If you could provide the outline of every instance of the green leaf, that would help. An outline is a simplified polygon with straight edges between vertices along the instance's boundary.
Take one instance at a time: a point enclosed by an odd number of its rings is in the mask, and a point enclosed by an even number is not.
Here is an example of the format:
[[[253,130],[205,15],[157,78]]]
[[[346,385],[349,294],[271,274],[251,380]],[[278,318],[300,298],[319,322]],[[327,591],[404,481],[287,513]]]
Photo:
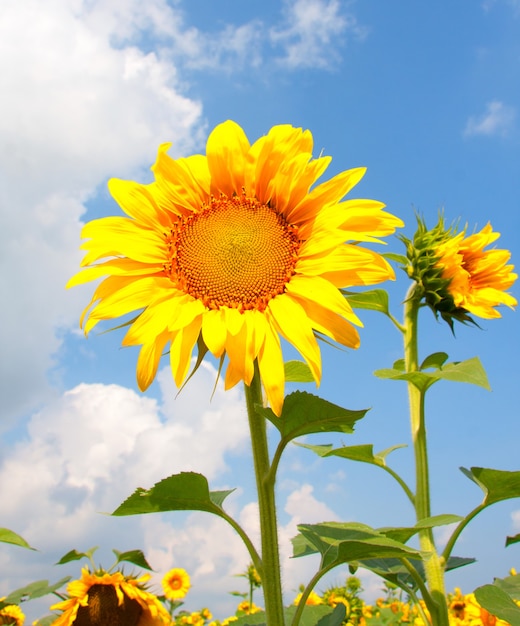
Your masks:
[[[465,468],[460,468],[463,473],[480,487],[485,495],[483,505],[488,506],[497,502],[513,498],[520,497],[520,471],[508,471],[473,467],[469,470]]]
[[[412,372],[404,372],[397,367],[377,370],[373,374],[381,379],[404,380],[410,382],[422,392],[424,392],[433,384],[441,379],[472,384],[491,390],[485,371],[480,361],[477,357],[461,362],[448,363],[442,367],[439,364],[444,353],[435,353],[426,359],[421,367],[440,367],[433,372],[416,371]],[[429,358],[432,358],[432,362],[428,363]]]
[[[389,527],[377,528],[378,531],[386,536],[401,542],[405,543],[422,529],[427,528],[434,528],[440,526],[457,523],[462,521],[463,517],[452,514],[441,514],[426,518],[417,523],[412,527]]]
[[[382,379],[401,380],[410,382],[422,392],[425,392],[437,379],[435,375],[419,371],[407,373],[399,369],[394,369],[387,368],[374,371],[375,376]]]
[[[461,362],[449,363],[436,373],[436,378],[472,384],[491,390],[486,373],[478,357],[475,357]]]
[[[335,613],[337,615],[341,614],[331,607],[326,605],[309,605],[304,607],[301,618],[299,622],[299,626],[339,626],[342,621],[322,621],[331,617]],[[249,615],[239,617],[238,620],[233,622],[233,626],[266,626],[266,617],[264,611]],[[296,611],[296,606],[291,606],[284,609],[285,624],[290,624]]]
[[[416,582],[412,577],[408,569],[403,563],[401,559],[393,558],[379,558],[360,561],[354,564],[355,568],[362,567],[371,571],[388,581],[402,588],[410,587],[417,589],[418,587]],[[474,558],[450,557],[445,570],[449,571],[475,562]],[[408,560],[422,579],[425,580],[424,564],[421,560],[410,558]]]
[[[135,550],[123,552],[113,549],[113,551],[117,559],[117,563],[124,562],[128,562],[138,566],[138,567],[153,571],[151,567],[148,563],[144,554],[141,550]]]
[[[48,580],[42,580],[34,582],[9,594],[4,600],[5,603],[10,604],[20,604],[20,602],[37,598],[50,594],[60,588],[72,578],[68,576],[51,585],[49,584]]]
[[[286,382],[301,383],[311,383],[315,382],[311,371],[308,365],[304,362],[295,360],[284,363],[285,377]]]
[[[304,554],[311,553],[312,547],[322,555],[322,568],[334,566],[344,563],[373,558],[421,558],[420,552],[388,537],[366,525],[357,523],[343,523],[329,522],[313,525],[299,525],[298,529],[310,546],[305,549]],[[303,556],[302,550],[303,542],[299,539],[295,544],[293,540],[293,556]]]
[[[203,475],[191,472],[183,472],[164,479],[157,483],[150,489],[139,488],[114,511],[112,515],[121,516],[159,512],[187,510],[199,510],[221,515],[223,501],[234,490],[210,492],[207,480]]]
[[[256,411],[270,421],[279,431],[283,439],[287,442],[299,436],[324,432],[332,432],[353,433],[355,422],[362,418],[369,409],[354,411],[342,408],[314,395],[304,392],[296,391],[285,398],[281,416],[275,416],[271,409],[256,406]]]
[[[499,587],[515,600],[520,600],[520,576],[516,575],[512,575],[502,579],[495,578],[493,584]]]
[[[32,547],[22,537],[13,531],[6,528],[0,528],[0,541],[2,542],[20,546],[32,550],[36,549]]]
[[[62,557],[55,565],[63,564],[85,558],[91,559],[93,554],[99,548],[96,546],[85,552],[79,552],[74,549],[70,551]]]
[[[332,444],[314,445],[297,443],[296,445],[310,450],[322,457],[335,456],[351,460],[373,464],[379,466],[386,466],[385,460],[387,455],[393,451],[407,446],[405,444],[401,444],[390,447],[383,451],[374,454],[372,444],[364,444],[353,446],[344,446],[339,448],[333,449]]]
[[[339,603],[329,615],[327,615],[320,619],[316,626],[341,626],[346,616],[346,607],[343,603]]]
[[[520,626],[520,609],[509,595],[505,591],[494,584],[487,584],[476,589],[474,593],[478,603],[490,613],[499,618],[506,621],[512,626]]]
[[[519,534],[509,537],[509,535],[506,539],[505,547],[507,547],[510,545],[520,542],[520,532]]]
[[[342,289],[342,293],[349,303],[354,309],[366,309],[378,311],[388,315],[389,313],[389,301],[387,292],[385,290],[379,289],[361,292],[352,292]]]
[[[421,370],[429,368],[441,369],[444,364],[448,358],[448,354],[444,352],[438,352],[430,354],[428,357],[426,357],[420,366]]]

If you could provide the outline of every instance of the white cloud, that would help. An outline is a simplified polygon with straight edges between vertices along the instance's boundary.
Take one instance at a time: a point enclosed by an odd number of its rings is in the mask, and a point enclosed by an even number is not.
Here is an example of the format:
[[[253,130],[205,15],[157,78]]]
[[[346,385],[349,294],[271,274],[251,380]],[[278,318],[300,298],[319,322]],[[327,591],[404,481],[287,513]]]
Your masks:
[[[511,516],[513,524],[513,529],[516,533],[520,531],[520,510],[517,510],[512,512]]]
[[[159,142],[174,140],[176,153],[193,149],[201,114],[200,104],[182,95],[174,66],[154,52],[144,52],[126,40],[146,30],[162,32],[174,18],[166,2],[104,1],[89,3],[76,0],[49,0],[43,9],[39,0],[28,0],[22,4],[11,0],[3,3],[0,27],[0,90],[2,94],[2,114],[0,118],[0,210],[2,217],[0,287],[10,306],[4,306],[1,330],[3,416],[19,414],[45,399],[48,389],[46,373],[61,342],[57,329],[61,325],[75,325],[85,297],[81,289],[65,292],[64,285],[79,263],[80,218],[85,209],[85,203],[94,193],[109,175],[127,176],[152,162]]]
[[[367,33],[366,28],[360,26],[353,15],[342,12],[340,2],[336,0],[294,0],[286,3],[285,25],[271,29],[270,34],[272,44],[281,46],[284,52],[283,57],[279,59],[280,63],[293,69],[298,68],[325,68],[334,64],[338,59],[338,50],[347,33],[358,39],[363,39]]]
[[[485,113],[479,116],[471,116],[468,120],[464,132],[465,136],[483,135],[488,136],[504,136],[508,135],[512,128],[516,117],[516,112],[514,107],[506,105],[502,102],[495,100],[487,104]]]
[[[240,538],[230,526],[217,517],[202,513],[177,513],[131,517],[112,517],[99,513],[112,511],[139,486],[147,488],[170,474],[190,470],[203,473],[209,480],[211,489],[240,488],[226,499],[225,510],[238,520],[255,544],[259,545],[258,505],[244,490],[246,475],[230,473],[231,466],[243,452],[249,453],[248,429],[242,392],[237,388],[224,392],[220,382],[211,400],[216,371],[210,364],[204,363],[175,401],[176,390],[168,367],[158,374],[162,398],[159,402],[117,385],[82,384],[65,393],[29,419],[25,438],[12,447],[2,449],[0,469],[0,492],[2,496],[2,525],[18,532],[42,552],[35,554],[13,547],[0,551],[0,566],[5,574],[0,582],[0,596],[39,578],[54,581],[66,575],[78,576],[80,564],[74,563],[56,568],[51,565],[72,548],[83,551],[95,545],[101,546],[96,559],[108,567],[111,563],[110,550],[143,549],[155,572],[152,583],[159,584],[161,576],[172,567],[183,567],[191,574],[193,586],[186,605],[194,610],[206,606],[223,617],[232,612],[238,601],[228,594],[233,590],[245,590],[246,583],[235,576],[245,570],[250,558]],[[279,506],[288,519],[279,527],[286,602],[292,602],[299,584],[308,580],[318,565],[318,558],[291,559],[291,538],[297,534],[297,524],[337,519],[336,513],[315,497],[309,483],[293,490]],[[53,599],[44,598],[25,606],[30,619],[43,615]]]
[[[246,558],[239,541],[223,522],[207,516],[202,523],[182,525],[182,512],[177,520],[170,514],[165,532],[158,532],[167,523],[159,517],[116,518],[100,514],[112,511],[139,486],[148,487],[171,474],[190,470],[200,472],[208,478],[212,489],[222,488],[221,482],[229,471],[228,455],[248,449],[248,429],[242,393],[238,388],[224,392],[220,383],[210,401],[216,373],[210,364],[203,364],[175,402],[176,390],[168,367],[158,375],[164,399],[159,403],[118,385],[80,384],[31,417],[28,423],[26,437],[11,447],[4,446],[0,468],[0,492],[2,496],[2,526],[14,529],[42,552],[38,557],[17,548],[2,553],[3,572],[10,572],[0,580],[0,596],[38,578],[56,579],[68,573],[79,574],[77,563],[67,570],[51,568],[51,564],[71,549],[85,550],[99,544],[103,564],[108,565],[106,555],[112,548],[123,550],[146,547],[152,566],[164,571],[174,565],[168,558],[173,548],[178,560],[191,551],[182,539],[193,535],[192,555],[186,564],[195,577],[217,578],[208,556],[203,558],[202,534],[207,533],[206,544],[213,543],[214,567],[219,568],[220,558],[231,558],[229,566],[236,573],[237,562]]]

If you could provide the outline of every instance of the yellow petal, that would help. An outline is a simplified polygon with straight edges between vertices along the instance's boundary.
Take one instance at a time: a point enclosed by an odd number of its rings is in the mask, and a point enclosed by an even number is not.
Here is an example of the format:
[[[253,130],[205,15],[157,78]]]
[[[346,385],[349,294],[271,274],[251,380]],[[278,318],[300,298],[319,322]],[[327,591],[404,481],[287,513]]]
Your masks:
[[[159,270],[158,265],[140,263],[131,259],[123,258],[119,259],[114,259],[83,269],[71,278],[66,285],[67,289],[108,275],[124,277],[148,276],[157,275],[160,271],[162,274],[162,266]]]
[[[113,178],[108,181],[108,187],[112,196],[123,210],[130,216],[147,227],[151,230],[156,230],[160,225],[164,226],[170,223],[170,218],[167,213],[160,208],[156,202],[153,195],[150,190],[150,186],[139,184],[133,181],[127,181]]]
[[[152,343],[142,345],[138,358],[136,371],[138,386],[141,391],[145,391],[153,381],[157,372],[159,362],[166,344],[170,338],[170,334],[166,331],[157,335]]]
[[[321,360],[320,351],[310,325],[308,319],[302,306],[287,294],[283,294],[271,299],[266,310],[280,334],[296,348],[302,355],[308,364],[315,380],[319,383],[321,376]]]
[[[244,172],[250,145],[248,140],[242,128],[234,122],[228,120],[215,128],[208,138],[206,150],[209,170],[211,174],[212,184],[211,191],[217,198],[221,193],[230,198],[235,194],[241,195],[244,184]]]
[[[359,182],[366,172],[366,168],[354,168],[340,173],[328,181],[321,184],[316,187],[295,207],[287,212],[287,220],[297,225],[313,218],[321,208],[329,204],[338,202]]]
[[[309,318],[314,329],[346,347],[357,349],[360,344],[360,340],[358,332],[349,322],[339,315],[315,302],[308,300],[301,300],[297,298],[304,308]]]
[[[352,323],[362,327],[361,322],[339,290],[328,281],[318,276],[307,276],[295,275],[287,285],[287,293],[309,302],[314,302],[327,309],[348,319]]]
[[[82,228],[82,238],[91,239],[81,245],[81,249],[89,250],[82,262],[82,266],[88,265],[104,257],[121,256],[145,263],[158,264],[164,263],[168,257],[165,237],[157,231],[151,230],[141,226],[129,218],[121,217],[106,217],[91,221]]]
[[[152,167],[156,180],[155,194],[161,208],[183,215],[198,211],[203,204],[209,199],[210,191],[210,176],[206,158],[201,155],[196,155],[183,159],[173,159],[166,154],[169,144],[165,144],[159,148],[156,162]]]
[[[218,358],[224,353],[227,334],[225,319],[225,312],[221,309],[216,310],[209,310],[204,314],[202,322],[202,336],[205,344],[213,355]]]
[[[275,415],[280,416],[283,409],[285,377],[283,357],[279,337],[275,329],[268,322],[266,325],[265,340],[258,356],[259,371],[267,399]]]
[[[183,328],[173,335],[170,348],[170,362],[173,375],[177,387],[180,387],[188,374],[193,349],[200,333],[202,316],[199,316],[191,322],[189,326]]]
[[[88,321],[85,326],[85,333],[88,333],[101,320],[115,318],[148,306],[151,302],[159,296],[167,297],[171,290],[171,284],[165,277],[147,277],[129,282],[117,290],[112,292],[101,300],[90,312]]]
[[[181,312],[191,297],[179,291],[172,290],[170,294],[163,294],[163,296],[154,298],[131,326],[128,330],[122,342],[123,346],[137,345],[147,343],[151,343],[155,335],[167,330],[171,332],[170,324]]]

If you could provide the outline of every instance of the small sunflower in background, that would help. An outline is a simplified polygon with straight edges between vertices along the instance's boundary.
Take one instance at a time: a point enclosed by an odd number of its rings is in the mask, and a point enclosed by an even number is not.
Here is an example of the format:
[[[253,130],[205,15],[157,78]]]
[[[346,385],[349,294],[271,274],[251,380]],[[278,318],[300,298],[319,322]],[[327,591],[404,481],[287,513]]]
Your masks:
[[[164,594],[167,599],[175,602],[183,599],[186,595],[191,587],[190,576],[183,568],[173,568],[166,573],[162,580],[162,586]]]
[[[4,604],[0,597],[0,625],[19,626],[23,626],[25,621],[25,616],[19,606],[14,604]]]

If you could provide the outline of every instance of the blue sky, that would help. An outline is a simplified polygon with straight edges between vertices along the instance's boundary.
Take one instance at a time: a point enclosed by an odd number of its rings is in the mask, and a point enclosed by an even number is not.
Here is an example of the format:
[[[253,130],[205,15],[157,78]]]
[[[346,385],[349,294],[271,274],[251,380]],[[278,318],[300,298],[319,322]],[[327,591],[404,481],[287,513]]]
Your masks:
[[[519,259],[520,73],[520,2],[511,0],[416,2],[313,0],[261,1],[225,0],[93,0],[28,0],[3,2],[0,24],[0,190],[2,217],[2,415],[0,423],[0,525],[19,532],[40,551],[31,553],[6,545],[0,551],[0,596],[33,580],[79,574],[79,569],[52,566],[64,552],[99,545],[99,559],[109,566],[111,550],[144,549],[158,575],[175,566],[186,568],[194,578],[187,608],[209,605],[220,618],[232,612],[234,600],[227,592],[238,588],[248,558],[238,539],[219,521],[200,514],[118,519],[99,514],[112,510],[135,489],[187,468],[207,474],[213,489],[238,487],[229,500],[230,511],[255,535],[255,501],[241,388],[210,397],[214,372],[205,366],[177,399],[166,364],[146,395],[136,391],[134,350],[120,348],[120,332],[84,337],[78,329],[79,314],[90,297],[91,286],[64,291],[65,282],[78,268],[81,223],[120,211],[105,189],[110,176],[147,182],[159,143],[171,141],[173,157],[204,151],[206,136],[215,125],[229,118],[241,124],[252,141],[280,122],[311,129],[316,151],[334,157],[326,176],[351,167],[367,166],[368,172],[350,196],[379,199],[406,222],[405,235],[413,234],[415,209],[432,225],[442,207],[447,219],[482,228],[489,221],[502,236],[498,244]],[[454,361],[480,355],[494,391],[450,383],[435,387],[428,402],[434,513],[466,513],[481,500],[480,491],[457,470],[460,465],[518,469],[518,313],[505,309],[501,320],[481,322],[482,328],[458,327],[455,338],[428,313],[421,318],[423,355],[444,349]],[[298,523],[329,519],[362,521],[376,526],[412,523],[412,513],[394,485],[374,468],[318,457],[296,447],[289,449],[280,470],[279,501],[283,556]],[[373,408],[351,437],[315,437],[312,442],[374,443],[376,450],[409,440],[405,385],[374,379],[372,371],[389,365],[401,355],[400,337],[383,317],[362,311],[361,348],[353,353],[324,347],[321,396],[348,408]],[[448,576],[448,587],[461,586],[464,592],[520,566],[518,545],[504,549],[505,536],[520,532],[520,503],[511,500],[488,510],[462,535],[456,554],[477,557],[478,563]],[[283,560],[287,600],[313,570],[315,562]],[[389,288],[396,316],[408,285],[401,274]],[[411,472],[411,451],[395,451],[395,469]],[[379,581],[363,575],[368,598],[378,593]],[[26,607],[31,618],[46,612],[44,601]],[[338,570],[327,581],[342,583],[346,571]],[[385,250],[403,252],[395,237]]]

